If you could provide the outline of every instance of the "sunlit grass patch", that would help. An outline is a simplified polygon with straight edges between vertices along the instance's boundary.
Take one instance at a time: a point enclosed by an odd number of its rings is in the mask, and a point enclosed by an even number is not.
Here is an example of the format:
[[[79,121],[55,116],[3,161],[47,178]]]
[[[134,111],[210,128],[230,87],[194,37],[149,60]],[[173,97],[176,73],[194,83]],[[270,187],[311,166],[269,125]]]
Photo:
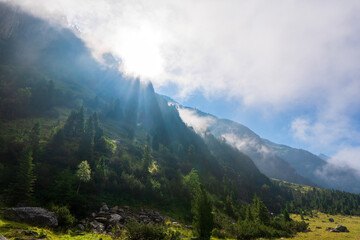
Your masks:
[[[332,239],[336,240],[349,239],[360,239],[360,217],[356,216],[332,215],[326,214],[319,212],[313,212],[313,218],[308,216],[304,216],[305,220],[309,225],[310,232],[302,233],[298,233],[293,239],[299,240],[306,239]],[[341,225],[346,226],[349,232],[345,233],[337,233],[326,231],[324,230],[328,227],[336,227],[337,225]],[[293,214],[291,218],[295,220],[301,220],[301,216]],[[328,218],[333,218],[335,222],[330,222]]]
[[[9,221],[0,218],[0,233],[5,237],[9,239],[14,239],[18,238],[23,239],[34,239],[34,236],[26,236],[23,232],[24,230],[28,231],[32,231],[37,232],[39,236],[44,235],[49,239],[54,240],[61,239],[71,239],[80,240],[93,239],[100,240],[98,239],[108,240],[113,239],[109,236],[90,233],[84,233],[84,235],[78,235],[74,232],[70,230],[66,233],[56,232],[50,229],[45,228],[41,228],[30,226],[26,224]]]

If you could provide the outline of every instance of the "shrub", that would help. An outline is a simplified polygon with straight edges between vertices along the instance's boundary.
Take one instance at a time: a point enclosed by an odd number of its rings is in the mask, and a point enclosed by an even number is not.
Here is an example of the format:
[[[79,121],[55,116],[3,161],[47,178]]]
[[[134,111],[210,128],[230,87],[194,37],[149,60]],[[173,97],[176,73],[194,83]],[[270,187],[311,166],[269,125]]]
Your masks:
[[[226,234],[220,231],[220,230],[216,228],[212,230],[212,236],[220,239],[224,239],[226,238]]]
[[[126,228],[128,232],[128,239],[131,240],[178,240],[180,234],[177,232],[170,231],[166,231],[166,228],[162,226],[142,223],[138,223],[132,220],[126,223]]]
[[[245,221],[241,221],[236,227],[235,230],[235,234],[238,240],[239,239],[244,239],[265,238],[273,238],[286,237],[290,237],[290,234],[281,230],[276,229],[270,226],[265,225],[261,223]]]
[[[75,218],[75,217],[71,215],[70,211],[67,206],[54,206],[50,209],[58,215],[58,223],[60,227],[64,227],[66,228],[70,227],[74,224]]]
[[[165,238],[166,234],[162,228],[162,227],[157,226],[148,224],[142,224],[133,222],[126,225],[129,235],[129,239],[132,240],[161,240]]]

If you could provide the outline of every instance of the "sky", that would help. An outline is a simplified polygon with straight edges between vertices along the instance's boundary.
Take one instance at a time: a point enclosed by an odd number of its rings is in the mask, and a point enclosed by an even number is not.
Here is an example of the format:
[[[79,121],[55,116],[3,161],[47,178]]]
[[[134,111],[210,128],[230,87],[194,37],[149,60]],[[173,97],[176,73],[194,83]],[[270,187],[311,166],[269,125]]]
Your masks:
[[[91,50],[94,56],[100,61],[102,53],[111,53],[121,61],[119,70],[129,76],[138,77],[145,81],[152,81],[157,92],[167,95],[181,103],[221,117],[237,121],[247,126],[261,136],[275,142],[306,149],[316,154],[323,153],[332,157],[330,161],[337,164],[345,164],[360,171],[360,16],[360,1],[354,0],[241,0],[183,0],[179,1],[165,0],[76,0],[0,0],[18,5],[22,9],[44,19],[73,29]]]

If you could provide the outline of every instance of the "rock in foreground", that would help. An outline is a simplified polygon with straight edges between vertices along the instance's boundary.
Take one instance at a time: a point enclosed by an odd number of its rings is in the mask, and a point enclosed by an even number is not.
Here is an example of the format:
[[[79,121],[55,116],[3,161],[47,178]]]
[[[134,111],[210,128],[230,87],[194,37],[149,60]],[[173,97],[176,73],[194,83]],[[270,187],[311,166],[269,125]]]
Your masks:
[[[39,226],[57,226],[58,224],[58,220],[56,214],[52,212],[50,212],[45,209],[37,207],[20,207],[18,208],[10,208],[4,211],[3,215],[5,219],[18,222],[24,222],[32,225]]]

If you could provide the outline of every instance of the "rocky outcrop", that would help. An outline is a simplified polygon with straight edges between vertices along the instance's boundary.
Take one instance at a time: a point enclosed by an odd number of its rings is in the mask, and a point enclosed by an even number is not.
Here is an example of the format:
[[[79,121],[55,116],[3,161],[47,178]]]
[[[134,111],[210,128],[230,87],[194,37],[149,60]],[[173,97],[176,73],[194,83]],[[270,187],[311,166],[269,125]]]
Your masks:
[[[328,227],[327,226],[326,231],[335,232],[349,232],[349,230],[347,229],[348,228],[342,225],[339,225],[334,228]]]
[[[24,222],[32,225],[39,226],[57,226],[58,224],[58,220],[56,214],[52,212],[50,212],[45,209],[37,207],[20,207],[18,208],[10,208],[4,211],[3,215],[5,219],[18,222]]]
[[[105,234],[111,232],[115,228],[120,229],[124,228],[124,224],[131,219],[138,222],[150,224],[162,224],[165,222],[166,218],[156,211],[151,209],[134,209],[127,206],[120,208],[117,206],[110,208],[104,203],[98,212],[93,212],[90,218],[83,219],[78,226],[81,231],[87,228],[91,228],[92,231],[96,233],[103,233]]]
[[[4,237],[4,236],[0,234],[0,240],[8,240],[8,239]]]

